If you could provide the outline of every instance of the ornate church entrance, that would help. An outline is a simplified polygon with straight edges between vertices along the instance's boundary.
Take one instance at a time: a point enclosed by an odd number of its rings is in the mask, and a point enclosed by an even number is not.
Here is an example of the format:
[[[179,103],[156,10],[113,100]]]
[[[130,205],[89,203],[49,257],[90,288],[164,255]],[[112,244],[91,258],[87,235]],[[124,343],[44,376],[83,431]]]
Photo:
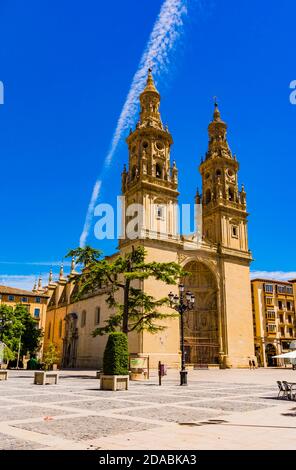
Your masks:
[[[66,315],[65,320],[66,324],[65,325],[65,335],[64,339],[63,350],[62,367],[67,368],[76,368],[77,351],[78,333],[77,323],[78,317],[76,313],[71,313]]]
[[[213,274],[207,266],[200,262],[192,261],[187,264],[184,269],[192,274],[185,279],[185,290],[190,290],[195,296],[195,305],[194,309],[185,313],[184,318],[184,328],[185,350],[186,362],[192,364],[199,366],[203,366],[209,364],[219,364],[219,339],[218,316],[217,289],[216,279]]]

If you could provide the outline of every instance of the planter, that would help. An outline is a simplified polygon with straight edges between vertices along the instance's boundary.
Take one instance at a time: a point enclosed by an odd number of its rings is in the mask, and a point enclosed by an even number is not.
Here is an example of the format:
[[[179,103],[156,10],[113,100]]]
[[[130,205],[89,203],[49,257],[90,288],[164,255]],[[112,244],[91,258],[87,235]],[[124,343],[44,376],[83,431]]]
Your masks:
[[[130,374],[130,380],[135,381],[140,381],[147,380],[147,372],[133,372],[133,370]]]
[[[100,388],[103,390],[110,390],[115,391],[124,390],[128,390],[129,380],[129,376],[127,375],[107,375],[101,374],[100,379]]]
[[[9,379],[8,378],[8,371],[6,370],[1,370],[0,373],[0,381],[5,380]]]

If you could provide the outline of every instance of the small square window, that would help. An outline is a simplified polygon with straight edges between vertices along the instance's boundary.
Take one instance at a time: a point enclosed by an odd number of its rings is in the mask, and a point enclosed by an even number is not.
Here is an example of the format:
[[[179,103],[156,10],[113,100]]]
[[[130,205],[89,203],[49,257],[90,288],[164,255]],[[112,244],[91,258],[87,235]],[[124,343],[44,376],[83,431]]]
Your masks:
[[[163,206],[157,206],[156,209],[156,218],[160,220],[163,220],[164,218],[164,210]]]
[[[36,303],[40,303],[41,302],[41,298],[40,297],[36,297],[35,300]]]
[[[22,297],[22,302],[24,303],[28,303],[28,298],[26,297]]]
[[[232,225],[232,237],[234,238],[238,238],[238,226],[234,225]]]
[[[9,301],[14,301],[15,299],[14,295],[9,295],[8,298]]]

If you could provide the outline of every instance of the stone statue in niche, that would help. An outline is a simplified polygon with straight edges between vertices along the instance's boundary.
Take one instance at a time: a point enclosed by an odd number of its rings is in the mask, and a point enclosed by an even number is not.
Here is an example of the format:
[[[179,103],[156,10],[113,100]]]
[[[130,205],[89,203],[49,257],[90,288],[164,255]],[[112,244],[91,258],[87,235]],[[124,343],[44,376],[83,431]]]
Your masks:
[[[217,195],[220,200],[223,197],[222,190],[221,176],[219,175],[218,174],[217,181]]]

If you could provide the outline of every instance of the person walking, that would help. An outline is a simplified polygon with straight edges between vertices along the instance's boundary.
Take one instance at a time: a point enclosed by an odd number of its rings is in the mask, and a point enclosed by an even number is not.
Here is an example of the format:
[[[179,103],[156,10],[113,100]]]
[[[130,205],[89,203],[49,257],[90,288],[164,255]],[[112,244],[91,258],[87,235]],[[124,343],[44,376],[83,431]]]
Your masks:
[[[252,367],[252,362],[250,358],[249,360],[249,368],[251,371]]]

